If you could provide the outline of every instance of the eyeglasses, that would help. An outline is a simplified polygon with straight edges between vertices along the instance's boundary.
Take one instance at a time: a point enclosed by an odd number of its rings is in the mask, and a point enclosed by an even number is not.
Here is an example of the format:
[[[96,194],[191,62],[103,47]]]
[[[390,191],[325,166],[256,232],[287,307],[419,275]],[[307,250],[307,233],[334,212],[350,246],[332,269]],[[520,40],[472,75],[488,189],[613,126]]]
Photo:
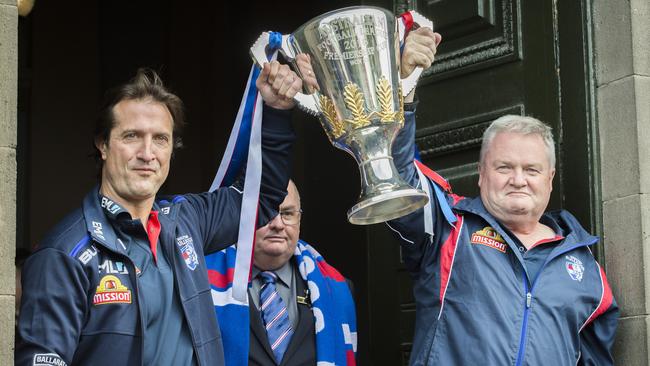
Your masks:
[[[285,225],[296,225],[300,223],[301,215],[303,211],[300,209],[296,210],[294,210],[280,211],[279,215],[282,221]]]

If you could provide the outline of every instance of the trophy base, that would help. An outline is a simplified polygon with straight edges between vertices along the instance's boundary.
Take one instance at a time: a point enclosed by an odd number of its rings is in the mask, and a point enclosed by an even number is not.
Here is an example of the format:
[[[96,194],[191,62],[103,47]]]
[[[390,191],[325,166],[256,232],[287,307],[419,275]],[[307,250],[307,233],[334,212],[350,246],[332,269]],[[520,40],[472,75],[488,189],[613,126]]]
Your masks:
[[[404,216],[415,211],[428,203],[428,197],[425,192],[418,189],[408,188],[374,196],[366,199],[353,206],[348,212],[348,221],[353,224],[358,225],[368,225],[387,221]]]

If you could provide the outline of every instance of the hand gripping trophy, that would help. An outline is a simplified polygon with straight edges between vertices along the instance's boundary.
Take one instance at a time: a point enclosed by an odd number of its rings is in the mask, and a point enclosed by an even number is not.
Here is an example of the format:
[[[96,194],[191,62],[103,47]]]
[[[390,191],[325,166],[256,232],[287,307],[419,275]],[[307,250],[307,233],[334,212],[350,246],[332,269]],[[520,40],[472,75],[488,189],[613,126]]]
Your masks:
[[[349,7],[326,13],[307,22],[290,35],[282,36],[280,52],[292,63],[300,53],[309,54],[318,86],[309,94],[299,93],[295,98],[299,106],[309,113],[318,117],[329,139],[334,146],[347,152],[354,157],[359,166],[362,187],[359,200],[348,212],[349,223],[362,225],[382,222],[406,215],[424,206],[429,201],[426,193],[410,186],[400,177],[393,163],[391,152],[392,143],[404,121],[404,98],[415,86],[423,69],[417,69],[406,79],[400,81],[400,38],[404,37],[403,23],[387,10],[375,7]],[[251,55],[256,63],[261,66],[267,60],[266,53],[271,33],[264,32],[250,49]],[[418,25],[432,28],[432,22],[415,12],[410,12],[406,15],[412,18]]]

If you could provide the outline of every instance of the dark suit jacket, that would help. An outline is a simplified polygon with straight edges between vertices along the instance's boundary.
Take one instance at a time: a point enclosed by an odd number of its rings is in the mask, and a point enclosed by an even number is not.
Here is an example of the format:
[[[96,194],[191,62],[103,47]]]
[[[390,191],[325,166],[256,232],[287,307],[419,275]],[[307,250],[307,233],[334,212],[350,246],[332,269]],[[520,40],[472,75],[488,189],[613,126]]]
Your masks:
[[[279,366],[313,366],[316,364],[315,331],[314,319],[313,314],[309,305],[298,303],[298,322],[293,334],[291,340]],[[250,336],[249,365],[260,366],[271,366],[278,365],[271,349],[263,323],[261,314],[253,304],[249,294],[250,328]],[[303,296],[307,287],[294,265],[293,267],[296,280],[296,292],[297,296]]]

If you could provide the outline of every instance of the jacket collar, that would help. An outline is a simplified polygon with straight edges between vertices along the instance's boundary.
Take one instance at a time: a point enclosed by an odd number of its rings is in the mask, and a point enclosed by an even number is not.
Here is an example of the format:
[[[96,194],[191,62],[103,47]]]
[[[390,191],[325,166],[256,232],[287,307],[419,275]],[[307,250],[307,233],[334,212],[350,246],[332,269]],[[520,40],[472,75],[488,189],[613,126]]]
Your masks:
[[[580,224],[574,216],[565,210],[558,210],[544,213],[544,217],[554,222],[562,229],[565,239],[553,251],[550,256],[579,247],[592,245],[598,242],[599,238],[588,233]],[[453,208],[455,211],[468,212],[479,216],[489,223],[492,227],[498,230],[505,237],[510,244],[512,240],[497,220],[486,209],[479,195],[478,197],[467,199],[459,201]],[[513,248],[517,255],[519,251]]]
[[[117,236],[113,227],[113,222],[126,219],[131,220],[132,218],[129,212],[121,206],[99,192],[99,186],[95,186],[85,197],[83,201],[82,208],[86,224],[86,229],[93,240],[108,249],[121,254],[127,255],[126,249]],[[170,220],[164,215],[158,215],[161,222],[161,227],[165,228],[170,225]],[[156,201],[151,209],[160,212],[160,207]]]
[[[120,207],[113,212],[105,207],[107,206],[99,192],[99,186],[96,186],[86,195],[83,201],[82,208],[87,230],[93,240],[108,249],[121,254],[126,255],[126,251],[124,247],[117,242],[117,237],[107,215],[129,214],[125,211],[117,212],[124,209]],[[101,206],[104,201],[104,207]]]

